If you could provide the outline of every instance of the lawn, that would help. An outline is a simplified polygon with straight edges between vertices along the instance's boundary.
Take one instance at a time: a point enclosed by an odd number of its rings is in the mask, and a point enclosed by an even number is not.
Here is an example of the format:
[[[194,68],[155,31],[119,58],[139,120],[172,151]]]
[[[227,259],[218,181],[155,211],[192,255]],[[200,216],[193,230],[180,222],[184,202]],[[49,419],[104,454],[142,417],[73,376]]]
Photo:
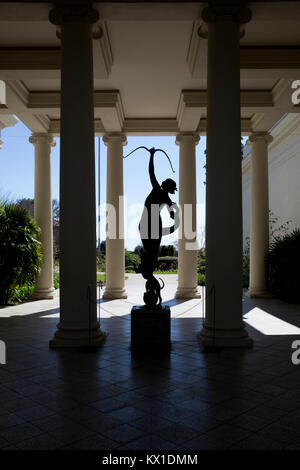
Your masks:
[[[97,273],[97,282],[101,281],[105,283],[106,279],[106,274],[104,273],[100,273],[102,274]],[[125,276],[125,280],[128,279],[128,276]]]

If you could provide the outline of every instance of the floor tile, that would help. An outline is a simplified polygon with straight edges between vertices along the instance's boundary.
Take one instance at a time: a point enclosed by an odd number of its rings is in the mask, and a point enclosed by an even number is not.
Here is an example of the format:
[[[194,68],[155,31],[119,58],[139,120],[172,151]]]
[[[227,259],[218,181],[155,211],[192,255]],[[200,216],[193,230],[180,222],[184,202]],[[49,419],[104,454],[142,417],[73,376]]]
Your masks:
[[[194,301],[176,301],[173,296],[176,286],[176,276],[169,277],[163,295],[166,303],[170,302],[172,309],[172,349],[169,354],[140,356],[130,352],[130,310],[137,297],[136,291],[144,288],[143,280],[136,274],[126,280],[129,299],[101,303],[102,313],[101,326],[109,334],[105,343],[95,354],[88,355],[69,350],[49,350],[48,342],[56,329],[57,319],[47,316],[53,309],[58,312],[58,301],[41,301],[38,310],[37,303],[31,302],[10,308],[13,316],[4,316],[6,309],[0,309],[0,324],[1,336],[8,346],[8,363],[0,369],[0,449],[151,449],[155,450],[248,449],[299,449],[300,435],[300,370],[290,362],[292,337],[265,335],[251,327],[247,328],[254,341],[254,350],[224,350],[217,354],[202,354],[196,339],[197,332],[201,329],[203,320]],[[256,307],[300,328],[299,307],[272,300],[247,299],[243,303],[245,313]]]
[[[4,438],[7,441],[12,444],[17,444],[26,439],[28,439],[36,436],[40,434],[41,434],[41,430],[38,428],[28,423],[22,423],[24,424],[19,424],[8,428],[8,429],[0,431],[0,437]]]
[[[136,428],[127,424],[122,424],[122,425],[106,431],[105,436],[114,441],[121,444],[126,444],[139,438],[143,436],[144,433]]]

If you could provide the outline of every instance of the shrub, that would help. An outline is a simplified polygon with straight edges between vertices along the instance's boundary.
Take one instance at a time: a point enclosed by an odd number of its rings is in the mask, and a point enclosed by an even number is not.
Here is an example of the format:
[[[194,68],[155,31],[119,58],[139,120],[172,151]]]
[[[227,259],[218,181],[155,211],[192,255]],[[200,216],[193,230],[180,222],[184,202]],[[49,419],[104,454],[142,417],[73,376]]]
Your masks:
[[[10,293],[9,298],[9,302],[16,303],[18,303],[25,302],[33,292],[34,290],[34,284],[31,283],[27,283],[21,286],[17,287],[15,287]]]
[[[59,289],[60,283],[60,279],[59,272],[57,272],[55,273],[54,274],[53,280],[54,286],[55,289]]]
[[[97,270],[102,271],[100,272],[105,272],[106,270],[106,263],[105,254],[104,256],[101,252],[100,254],[97,254],[96,262],[97,264]]]
[[[269,210],[269,234],[270,244],[275,240],[286,235],[289,232],[290,228],[291,221],[287,221],[279,225],[279,217],[276,216],[273,211]],[[250,237],[246,237],[243,252],[243,287],[248,289],[250,281]]]
[[[135,266],[138,266],[140,263],[140,256],[132,251],[125,249],[125,271],[128,272],[135,272]]]
[[[165,272],[165,271],[169,271],[173,272],[177,271],[178,267],[178,258],[175,256],[161,256],[159,257],[158,258],[158,271]]]
[[[278,298],[289,302],[300,303],[300,291],[299,287],[300,283],[300,229],[297,229],[292,232],[283,236],[275,238],[270,247],[269,252],[266,258],[269,269],[269,290]]]
[[[206,279],[205,274],[199,273],[197,275],[198,285],[203,286],[205,286]]]
[[[14,298],[13,290],[23,288],[23,292],[30,288],[29,286],[34,283],[35,279],[39,272],[42,261],[41,243],[38,241],[39,229],[36,224],[31,218],[25,209],[15,204],[2,204],[0,207],[0,304],[5,305],[9,302],[10,298]]]
[[[201,274],[205,274],[206,262],[206,255],[205,250],[206,249],[202,248],[198,250],[197,263],[197,272]]]

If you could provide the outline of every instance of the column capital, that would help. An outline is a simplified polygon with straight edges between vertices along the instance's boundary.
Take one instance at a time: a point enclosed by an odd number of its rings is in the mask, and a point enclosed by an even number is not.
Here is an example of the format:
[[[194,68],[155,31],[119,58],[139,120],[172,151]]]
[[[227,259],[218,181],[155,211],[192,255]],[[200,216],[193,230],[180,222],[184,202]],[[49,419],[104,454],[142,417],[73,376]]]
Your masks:
[[[33,144],[34,145],[40,141],[42,141],[44,138],[48,144],[52,147],[54,147],[56,144],[55,140],[53,138],[52,134],[46,133],[33,133],[29,138],[29,142]]]
[[[127,139],[126,134],[122,133],[108,133],[104,135],[102,141],[103,139],[104,144],[107,146],[109,142],[118,142],[122,145],[124,146],[127,145]]]
[[[176,139],[175,143],[178,145],[182,144],[181,143],[190,141],[194,142],[195,145],[197,145],[200,139],[200,137],[198,133],[188,132],[184,132],[176,135]]]
[[[249,138],[246,143],[248,145],[250,145],[255,142],[263,142],[267,145],[273,141],[273,136],[267,132],[253,132],[249,137]]]
[[[207,23],[215,23],[219,21],[233,21],[240,24],[244,24],[249,22],[251,20],[252,14],[251,10],[245,4],[241,4],[233,1],[225,4],[222,4],[218,2],[214,2],[208,6],[203,9],[201,15],[202,19]]]
[[[76,22],[92,24],[96,23],[99,19],[99,15],[98,11],[90,6],[78,5],[70,5],[66,6],[58,6],[49,11],[49,20],[52,24],[57,25],[61,25],[67,22]]]

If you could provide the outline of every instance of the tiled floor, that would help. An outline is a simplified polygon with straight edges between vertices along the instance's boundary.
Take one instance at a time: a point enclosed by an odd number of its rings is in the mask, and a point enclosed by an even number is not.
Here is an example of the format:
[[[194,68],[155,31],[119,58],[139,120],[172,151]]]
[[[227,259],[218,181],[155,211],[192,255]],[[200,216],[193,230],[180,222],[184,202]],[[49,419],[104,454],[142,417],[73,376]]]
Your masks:
[[[201,329],[203,313],[201,299],[178,303],[172,299],[176,285],[176,277],[169,276],[163,298],[172,308],[172,349],[170,353],[147,357],[133,356],[129,350],[130,334],[130,310],[133,304],[141,303],[142,283],[134,274],[127,280],[128,300],[101,303],[101,328],[108,333],[107,341],[96,354],[86,354],[64,350],[49,350],[48,342],[55,330],[58,313],[58,300],[33,302],[0,310],[0,338],[7,343],[7,364],[0,366],[0,449],[191,449],[300,449],[300,367],[291,363],[291,341],[300,338],[300,307],[273,300],[258,301],[245,299],[244,310],[249,332],[255,341],[254,350],[224,351],[220,354],[202,354],[196,339],[196,333]]]

